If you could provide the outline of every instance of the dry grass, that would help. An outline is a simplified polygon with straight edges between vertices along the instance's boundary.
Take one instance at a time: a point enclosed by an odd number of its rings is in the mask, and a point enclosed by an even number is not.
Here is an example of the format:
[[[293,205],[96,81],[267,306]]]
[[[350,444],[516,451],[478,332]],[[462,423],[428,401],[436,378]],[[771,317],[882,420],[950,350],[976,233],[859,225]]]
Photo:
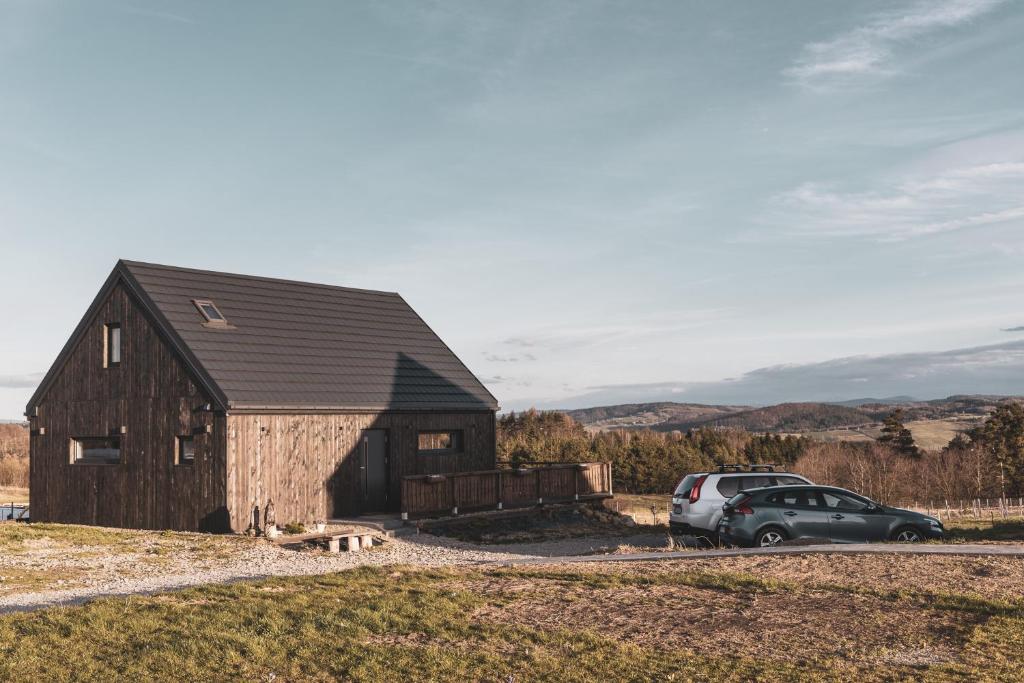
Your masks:
[[[671,509],[671,494],[616,494],[614,498],[604,503],[607,507],[633,517],[637,524],[644,525],[667,525],[669,520],[668,516]]]
[[[809,588],[827,588],[841,586],[848,590],[869,591],[882,595],[893,593],[922,592],[930,594],[956,594],[984,600],[1005,600],[1024,601],[1024,558],[989,556],[973,557],[876,554],[808,554],[711,558],[595,566],[592,572],[611,572],[620,576],[630,576],[638,579],[684,571],[741,575],[763,582],[772,582]]]
[[[0,487],[0,505],[11,503],[20,504],[25,504],[29,503],[29,489],[21,487]]]
[[[937,451],[945,447],[955,435],[977,425],[980,421],[977,416],[966,415],[943,419],[911,421],[905,424],[911,431],[917,445],[926,450]],[[881,433],[881,424],[808,432],[800,434],[821,441],[838,441],[865,442],[877,440]]]
[[[212,562],[232,560],[237,550],[255,541],[242,537],[173,532],[136,531],[72,525],[0,523],[0,595],[71,588],[99,580],[146,577],[158,567],[199,567]]]
[[[762,591],[724,591],[716,585],[708,587],[653,583],[637,584],[626,582],[603,588],[580,582],[526,578],[517,581],[503,577],[471,588],[502,599],[475,611],[472,618],[478,622],[524,625],[540,629],[573,629],[583,624],[604,637],[640,646],[689,650],[717,658],[739,653],[763,660],[777,660],[851,657],[876,663],[925,664],[953,661],[958,645],[982,617],[934,610],[920,604],[909,604],[898,610],[889,609],[890,601],[880,596],[822,590],[789,589]]]
[[[776,558],[772,568],[761,558],[736,558],[726,563],[681,562],[461,570],[362,569],[328,576],[282,579],[204,588],[150,597],[102,600],[80,607],[1,617],[0,677],[7,680],[193,680],[514,681],[537,680],[582,681],[757,680],[769,681],[1020,680],[1024,673],[1024,602],[1021,598],[1021,560],[942,557],[924,586],[915,579],[924,569],[899,557],[827,558]],[[963,578],[978,574],[982,566],[980,593]]]

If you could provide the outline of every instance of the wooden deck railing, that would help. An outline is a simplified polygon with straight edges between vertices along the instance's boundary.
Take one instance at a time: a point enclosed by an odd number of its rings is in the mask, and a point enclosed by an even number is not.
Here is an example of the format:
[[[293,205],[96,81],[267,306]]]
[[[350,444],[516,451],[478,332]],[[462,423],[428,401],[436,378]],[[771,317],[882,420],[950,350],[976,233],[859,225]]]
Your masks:
[[[610,497],[612,493],[611,463],[546,463],[514,468],[431,475],[403,476],[401,488],[402,513],[404,518],[440,514],[457,514],[461,511],[523,507],[553,502],[565,502]]]

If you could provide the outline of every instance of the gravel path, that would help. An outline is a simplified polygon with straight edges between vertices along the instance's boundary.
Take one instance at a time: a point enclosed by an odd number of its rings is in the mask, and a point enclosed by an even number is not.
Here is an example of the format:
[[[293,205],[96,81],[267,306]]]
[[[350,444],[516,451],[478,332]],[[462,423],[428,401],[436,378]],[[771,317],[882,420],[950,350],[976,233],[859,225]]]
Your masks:
[[[320,551],[295,551],[260,542],[240,546],[225,557],[199,558],[184,553],[156,566],[138,563],[132,556],[112,554],[89,564],[87,574],[68,581],[67,588],[48,588],[34,592],[13,592],[0,597],[0,613],[31,610],[49,606],[79,604],[95,598],[153,594],[201,585],[282,576],[315,575],[336,572],[361,566],[408,565],[429,567],[492,564],[502,565],[700,559],[769,554],[863,553],[1024,556],[1024,544],[899,545],[891,544],[857,545],[786,546],[775,548],[629,552],[633,549],[665,548],[668,535],[647,533],[562,539],[543,542],[485,546],[424,534],[393,539],[367,552],[331,554]],[[73,564],[46,558],[40,554],[2,557],[2,567],[55,573],[74,568]]]
[[[90,565],[88,576],[69,581],[69,587],[31,592],[14,592],[0,597],[0,613],[29,610],[55,605],[75,605],[95,598],[157,593],[211,583],[225,583],[279,576],[315,575],[336,572],[361,566],[379,566],[384,565],[449,566],[510,563],[525,559],[542,560],[546,558],[587,553],[610,553],[620,545],[649,548],[663,546],[667,540],[665,534],[563,539],[537,543],[482,546],[425,534],[389,540],[382,545],[365,552],[331,554],[320,551],[297,551],[285,549],[269,543],[256,543],[238,548],[229,558],[199,561],[191,557],[174,558],[163,566],[131,567],[131,556],[112,555]],[[66,562],[45,561],[38,555],[3,557],[4,567],[55,572],[74,567]]]

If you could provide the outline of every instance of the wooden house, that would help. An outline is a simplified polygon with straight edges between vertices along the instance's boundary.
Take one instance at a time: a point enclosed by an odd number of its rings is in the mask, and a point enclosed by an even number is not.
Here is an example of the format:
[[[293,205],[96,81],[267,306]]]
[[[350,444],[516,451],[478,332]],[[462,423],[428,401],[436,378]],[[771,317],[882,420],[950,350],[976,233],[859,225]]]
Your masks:
[[[26,407],[31,426],[31,519],[134,528],[223,531],[248,529],[256,512],[273,500],[279,522],[308,522],[340,516],[399,510],[402,477],[494,469],[496,399],[398,294],[131,262],[119,261]]]

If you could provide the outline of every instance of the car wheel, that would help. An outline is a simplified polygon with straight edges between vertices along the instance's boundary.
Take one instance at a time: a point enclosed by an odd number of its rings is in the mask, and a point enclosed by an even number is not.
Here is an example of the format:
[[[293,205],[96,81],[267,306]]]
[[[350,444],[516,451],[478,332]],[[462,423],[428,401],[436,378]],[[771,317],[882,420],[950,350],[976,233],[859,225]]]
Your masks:
[[[894,541],[904,543],[916,543],[924,540],[922,533],[914,527],[910,526],[899,527],[894,533],[893,538]]]
[[[755,538],[755,546],[764,547],[773,547],[778,545],[787,540],[787,535],[783,530],[775,527],[770,527],[758,532]]]

